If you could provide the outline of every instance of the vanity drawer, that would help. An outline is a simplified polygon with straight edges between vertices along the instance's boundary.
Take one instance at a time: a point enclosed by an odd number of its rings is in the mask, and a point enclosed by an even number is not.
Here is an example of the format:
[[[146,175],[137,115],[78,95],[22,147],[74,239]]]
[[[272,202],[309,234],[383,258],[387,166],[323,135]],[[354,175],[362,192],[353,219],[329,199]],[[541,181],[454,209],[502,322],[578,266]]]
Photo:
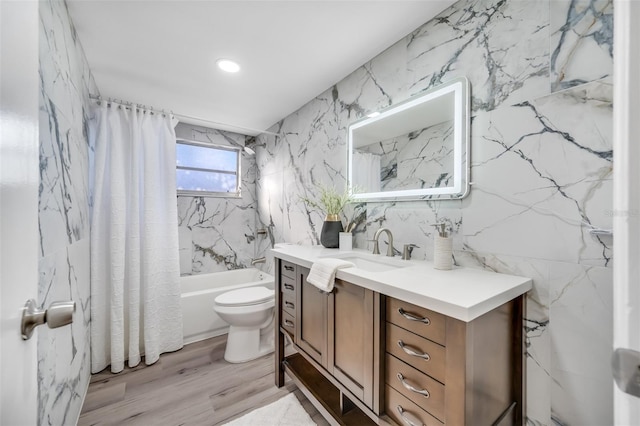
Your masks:
[[[446,316],[421,307],[393,298],[389,298],[387,304],[387,321],[397,325],[419,335],[442,345],[446,344],[445,334],[446,332]]]
[[[295,321],[294,317],[284,310],[282,313],[282,328],[289,333],[292,339],[296,338],[295,337]]]
[[[288,294],[293,296],[295,299],[295,293],[296,287],[295,278],[291,278],[286,276],[281,276],[281,290],[283,294],[283,297]]]
[[[282,276],[286,276],[295,280],[295,264],[282,260],[281,259],[280,273]]]
[[[385,388],[386,395],[385,400],[385,408],[386,414],[390,417],[399,425],[410,425],[441,426],[444,424],[436,418],[405,397],[387,384]]]
[[[295,318],[296,314],[295,307],[295,294],[294,294],[287,292],[288,293],[283,293],[282,300],[282,309],[286,312],[288,313]]]
[[[444,412],[445,386],[416,369],[388,354],[386,356],[386,384],[390,386],[419,406],[440,420],[444,420]]]
[[[445,376],[445,371],[446,351],[444,347],[401,328],[393,324],[387,323],[386,334],[386,351],[399,359],[437,380],[444,384]]]

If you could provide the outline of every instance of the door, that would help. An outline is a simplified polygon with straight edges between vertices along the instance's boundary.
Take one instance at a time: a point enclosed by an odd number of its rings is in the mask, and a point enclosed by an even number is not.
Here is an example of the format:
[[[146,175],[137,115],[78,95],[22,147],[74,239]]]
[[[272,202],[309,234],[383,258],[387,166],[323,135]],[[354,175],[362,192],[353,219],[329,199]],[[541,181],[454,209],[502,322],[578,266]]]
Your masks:
[[[311,284],[307,283],[306,279],[309,273],[309,269],[298,266],[296,284],[298,291],[297,295],[298,299],[299,313],[296,318],[296,342],[301,349],[322,366],[326,368],[327,364],[326,354],[327,340],[326,336],[327,324],[327,308],[328,298],[327,294],[322,292],[316,287]]]
[[[614,189],[614,277],[614,354],[614,375],[619,374],[617,355],[625,352],[632,356],[636,350],[636,359],[629,359],[627,365],[630,369],[627,374],[623,374],[631,385],[635,382],[637,392],[640,376],[636,374],[640,365],[640,315],[640,214],[640,123],[640,83],[638,79],[640,75],[640,2],[626,0],[615,2],[614,7]],[[617,385],[614,391],[614,415],[615,425],[640,425],[640,398],[622,391]]]
[[[369,407],[373,408],[374,339],[374,291],[336,279],[333,292],[329,295],[328,318],[328,369],[344,386]]]
[[[38,99],[39,80],[38,73],[38,1],[0,1],[0,222],[0,310],[1,332],[0,363],[0,425],[35,425],[37,421],[37,367],[36,338],[26,341],[21,339],[20,324],[22,308],[28,299],[37,297],[38,262]]]

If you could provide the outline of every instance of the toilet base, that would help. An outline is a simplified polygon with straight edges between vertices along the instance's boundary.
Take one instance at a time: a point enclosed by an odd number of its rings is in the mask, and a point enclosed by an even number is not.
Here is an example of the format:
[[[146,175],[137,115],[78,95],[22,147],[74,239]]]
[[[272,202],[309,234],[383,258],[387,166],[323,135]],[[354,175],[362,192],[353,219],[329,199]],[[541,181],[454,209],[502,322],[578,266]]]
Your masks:
[[[224,357],[227,362],[234,363],[242,363],[256,359],[273,352],[275,347],[274,345],[273,324],[269,327],[263,328],[230,326]]]

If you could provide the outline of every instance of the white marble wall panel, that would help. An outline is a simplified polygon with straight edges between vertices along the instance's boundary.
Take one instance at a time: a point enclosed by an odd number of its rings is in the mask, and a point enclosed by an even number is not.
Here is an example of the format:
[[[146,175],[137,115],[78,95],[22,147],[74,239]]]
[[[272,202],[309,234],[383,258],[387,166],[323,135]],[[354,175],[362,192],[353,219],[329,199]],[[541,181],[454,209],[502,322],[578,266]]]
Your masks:
[[[497,1],[475,0],[458,2],[407,37],[408,53],[408,91],[413,94],[459,76],[465,76],[471,81],[472,111],[489,111],[503,104],[507,105],[549,93],[549,0],[527,1]]]
[[[612,157],[611,106],[612,86],[606,82],[594,82],[571,90],[486,113],[478,114],[472,124],[472,179],[474,184],[470,197],[464,200],[465,242],[471,249],[483,252],[510,254],[527,257],[607,266],[611,258],[611,241],[591,236],[588,231],[593,227],[612,229],[612,220],[605,212],[612,204]]]
[[[39,2],[40,28],[40,124],[40,180],[39,203],[40,252],[39,272],[40,276],[38,300],[45,307],[55,300],[72,300],[77,302],[73,325],[53,330],[41,327],[38,331],[38,366],[39,424],[73,424],[77,421],[89,381],[90,322],[89,301],[90,290],[89,271],[89,171],[87,129],[88,121],[89,93],[98,93],[81,45],[63,1],[52,0]]]
[[[552,415],[566,424],[595,425],[611,424],[613,416],[613,403],[610,393],[612,382],[611,358],[613,345],[612,323],[613,315],[612,272],[611,268],[562,263],[553,263],[550,272],[550,326],[552,393]]]
[[[354,247],[372,249],[368,241],[381,226],[393,230],[396,254],[408,243],[419,244],[413,258],[432,260],[433,224],[445,220],[453,234],[455,264],[533,277],[533,289],[527,296],[524,326],[526,341],[527,425],[611,423],[612,393],[608,368],[600,368],[612,346],[604,332],[613,330],[608,308],[611,295],[612,239],[590,236],[589,228],[611,229],[612,84],[607,77],[613,64],[609,52],[612,32],[610,3],[602,0],[548,1],[461,0],[398,42],[269,130],[283,133],[278,137],[262,135],[258,138],[259,195],[259,221],[270,226],[272,241],[316,245],[323,218],[318,212],[305,210],[299,198],[318,196],[313,184],[344,186],[346,130],[349,124],[369,113],[460,75],[470,79],[473,104],[470,195],[461,201],[418,201],[394,203],[362,203],[363,216],[354,238]],[[594,326],[588,312],[597,313],[600,323]],[[561,82],[557,77],[558,63],[566,72]],[[582,30],[592,22],[591,34]],[[593,342],[588,339],[593,326],[595,334]],[[567,366],[575,356],[582,359]],[[560,41],[558,31],[566,33]]]
[[[255,244],[256,238],[264,238],[256,236],[256,205],[256,172],[255,157],[241,150],[241,198],[205,197],[178,196],[178,222],[183,238],[190,238],[192,262],[188,271],[186,267],[181,268],[181,273],[199,274],[251,267],[251,261],[256,257]],[[253,143],[251,138],[244,135],[180,123],[176,128],[176,137],[207,143],[240,147]]]
[[[593,0],[583,1],[555,0],[550,2],[550,31],[551,63],[550,63],[552,90],[560,90],[612,75],[613,67],[613,0]]]
[[[88,237],[89,227],[88,151],[85,137],[82,133],[82,127],[74,126],[66,116],[58,113],[57,107],[45,93],[41,91],[40,104],[40,178],[39,203],[40,251],[42,257],[54,253],[62,247]]]

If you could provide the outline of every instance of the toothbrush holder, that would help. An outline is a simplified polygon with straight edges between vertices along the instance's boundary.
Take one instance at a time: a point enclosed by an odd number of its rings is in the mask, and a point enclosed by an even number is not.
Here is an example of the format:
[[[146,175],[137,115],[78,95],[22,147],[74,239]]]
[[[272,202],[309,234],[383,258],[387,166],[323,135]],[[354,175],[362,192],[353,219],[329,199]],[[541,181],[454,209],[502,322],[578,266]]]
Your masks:
[[[339,250],[344,251],[351,251],[352,249],[353,238],[353,234],[350,232],[340,232],[339,235]]]
[[[440,270],[452,270],[452,256],[453,252],[452,247],[452,236],[442,237],[435,234],[434,245],[434,268]]]

